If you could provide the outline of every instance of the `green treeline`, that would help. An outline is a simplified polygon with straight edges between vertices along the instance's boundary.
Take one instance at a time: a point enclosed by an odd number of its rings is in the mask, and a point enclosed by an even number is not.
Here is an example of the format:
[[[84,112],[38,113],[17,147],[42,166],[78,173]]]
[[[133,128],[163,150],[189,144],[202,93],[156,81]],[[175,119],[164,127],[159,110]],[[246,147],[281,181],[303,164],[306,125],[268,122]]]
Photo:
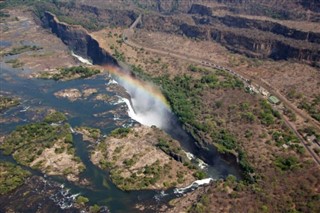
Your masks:
[[[57,81],[58,80],[64,79],[68,79],[79,76],[81,78],[85,78],[90,77],[99,73],[100,73],[100,70],[90,68],[82,66],[74,66],[76,67],[65,68],[61,68],[59,71],[59,73],[53,75],[52,78],[53,79]]]
[[[30,176],[30,172],[27,171],[23,169],[19,166],[17,166],[12,163],[0,161],[0,195],[6,194],[7,193],[17,188],[17,187],[22,185],[27,177]]]

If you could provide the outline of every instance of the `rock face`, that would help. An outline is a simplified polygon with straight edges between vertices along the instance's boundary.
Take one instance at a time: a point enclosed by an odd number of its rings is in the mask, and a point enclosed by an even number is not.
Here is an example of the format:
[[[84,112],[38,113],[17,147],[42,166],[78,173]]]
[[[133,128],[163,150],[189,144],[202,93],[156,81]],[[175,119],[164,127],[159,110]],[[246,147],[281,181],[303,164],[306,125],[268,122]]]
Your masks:
[[[42,20],[45,26],[50,28],[52,32],[56,34],[66,45],[77,54],[83,57],[88,57],[92,60],[94,64],[117,64],[117,62],[112,56],[99,46],[99,43],[94,39],[91,36],[83,27],[79,26],[71,26],[67,24],[60,22],[53,14],[49,12],[45,12],[45,16]]]
[[[191,7],[190,11],[188,12],[191,14],[195,14],[204,15],[211,16],[212,14],[212,9],[209,7],[207,7],[203,5],[197,4],[193,4]]]
[[[216,23],[220,23],[229,27],[235,28],[248,29],[257,29],[266,32],[270,32],[274,34],[281,35],[285,37],[290,38],[297,40],[307,41],[312,43],[316,43],[320,44],[320,33],[314,32],[309,32],[296,29],[290,28],[281,24],[269,21],[258,20],[227,15],[222,17],[213,16],[209,17],[199,17],[193,16],[195,23],[201,25],[210,25],[214,26]]]
[[[198,4],[193,4],[188,12],[188,15],[174,16],[152,15],[145,15],[143,19],[143,26],[145,29],[172,33],[181,34],[191,38],[203,40],[211,40],[219,43],[231,50],[238,53],[244,54],[250,57],[269,58],[276,60],[286,60],[291,59],[296,60],[313,65],[319,66],[320,56],[320,32],[315,32],[305,31],[300,29],[292,28],[274,21],[251,18],[233,15],[215,16],[212,8]],[[251,1],[222,1],[219,3],[234,4],[242,5]]]
[[[150,0],[132,1],[129,5],[134,6],[120,9],[114,8],[113,12],[108,8],[102,8],[96,5],[98,1],[85,1],[85,0],[75,7],[68,9],[74,14],[81,13],[85,10],[94,15],[100,23],[109,23],[116,26],[129,26],[130,20],[134,20],[141,8],[152,10],[152,12],[143,14],[141,27],[148,30],[184,35],[188,37],[203,40],[215,41],[235,52],[244,54],[251,57],[266,58],[271,58],[275,60],[284,60],[291,59],[296,60],[316,66],[320,66],[320,32],[309,27],[297,29],[295,25],[286,24],[275,19],[283,19],[316,21],[320,21],[320,14],[318,11],[319,4],[317,0],[312,1],[300,0],[284,1],[246,0],[186,0],[182,1],[174,0],[161,1],[163,0],[152,1]],[[71,26],[60,22],[55,18],[53,14],[46,13],[44,22],[56,34],[73,50],[78,54],[91,58],[93,62],[99,64],[116,62],[108,53],[101,49],[97,41],[84,29],[78,26]],[[274,19],[267,18],[265,19],[253,17],[247,15],[263,15]],[[123,17],[119,16],[122,10],[124,14]],[[239,16],[240,13],[247,16]],[[295,8],[295,12],[291,11]]]

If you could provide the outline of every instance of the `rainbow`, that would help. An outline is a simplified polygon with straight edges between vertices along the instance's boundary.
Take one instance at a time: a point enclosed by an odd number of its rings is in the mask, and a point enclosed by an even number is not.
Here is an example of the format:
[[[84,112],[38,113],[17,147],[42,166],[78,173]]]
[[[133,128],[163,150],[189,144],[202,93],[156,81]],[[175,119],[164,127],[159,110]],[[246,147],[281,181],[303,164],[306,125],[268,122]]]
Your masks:
[[[120,80],[129,84],[137,88],[139,88],[143,90],[148,94],[154,98],[159,101],[171,112],[171,108],[168,102],[164,96],[158,88],[151,84],[141,80],[132,75],[128,72],[117,66],[106,65],[104,66],[103,66],[109,73],[115,76]]]

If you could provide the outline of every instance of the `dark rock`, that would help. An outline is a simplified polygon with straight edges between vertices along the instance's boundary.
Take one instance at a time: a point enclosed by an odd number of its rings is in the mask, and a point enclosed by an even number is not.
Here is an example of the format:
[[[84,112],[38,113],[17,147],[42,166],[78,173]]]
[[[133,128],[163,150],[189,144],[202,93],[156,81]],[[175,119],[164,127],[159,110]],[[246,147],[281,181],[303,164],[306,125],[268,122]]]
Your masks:
[[[193,4],[191,7],[191,8],[188,13],[193,14],[198,14],[204,16],[204,15],[209,16],[213,15],[212,14],[212,9],[209,7],[203,5],[197,4]]]
[[[117,64],[117,61],[111,55],[101,48],[99,44],[83,27],[79,26],[72,26],[58,21],[56,17],[50,12],[45,12],[44,20],[42,20],[45,26],[50,28],[52,32],[56,34],[69,48],[77,54],[83,57],[90,58],[94,64],[101,64],[99,65],[108,64]]]

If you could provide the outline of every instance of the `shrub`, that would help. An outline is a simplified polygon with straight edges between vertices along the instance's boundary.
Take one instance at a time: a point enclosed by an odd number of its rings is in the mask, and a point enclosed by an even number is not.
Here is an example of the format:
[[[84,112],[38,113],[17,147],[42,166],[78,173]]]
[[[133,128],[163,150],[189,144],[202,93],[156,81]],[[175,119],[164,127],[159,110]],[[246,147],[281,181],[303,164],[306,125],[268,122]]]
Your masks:
[[[78,196],[76,200],[76,203],[82,205],[83,205],[88,202],[89,202],[89,199],[86,197],[82,196]]]
[[[298,159],[296,157],[290,156],[288,157],[277,157],[275,161],[276,168],[277,166],[280,170],[285,171],[292,170],[298,167],[299,167],[300,164]]]

